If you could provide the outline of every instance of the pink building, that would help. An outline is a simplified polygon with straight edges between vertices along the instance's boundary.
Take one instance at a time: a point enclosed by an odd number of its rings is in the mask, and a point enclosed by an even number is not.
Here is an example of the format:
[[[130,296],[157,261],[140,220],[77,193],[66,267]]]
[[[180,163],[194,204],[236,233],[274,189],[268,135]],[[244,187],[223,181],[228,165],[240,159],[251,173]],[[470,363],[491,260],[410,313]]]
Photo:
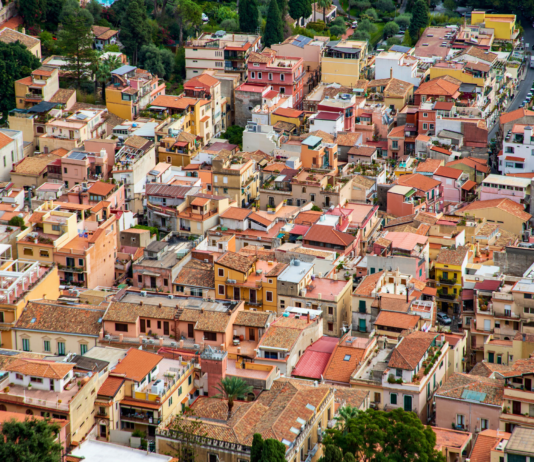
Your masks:
[[[531,178],[525,178],[501,175],[491,174],[486,177],[482,182],[480,190],[480,199],[481,201],[507,198],[519,204],[524,204],[531,192]]]
[[[404,156],[405,152],[405,125],[404,125],[393,128],[387,136],[388,140],[388,157],[396,159]]]
[[[249,83],[270,85],[274,91],[284,95],[292,96],[293,102],[293,108],[302,108],[303,95],[304,67],[304,60],[300,58],[286,57],[278,56],[274,53],[259,53],[253,52],[250,55],[247,65],[248,66],[247,79]]]
[[[355,129],[356,111],[357,98],[355,94],[349,94],[341,93],[332,98],[324,99],[317,105],[317,110],[342,114],[344,117],[344,130],[352,133]]]
[[[107,180],[109,168],[108,159],[108,154],[103,148],[101,151],[93,152],[73,150],[66,156],[61,159],[61,164],[62,178],[68,188],[72,187],[81,183],[86,183],[90,180]]]
[[[444,201],[457,202],[461,202],[462,198],[462,186],[468,179],[468,175],[461,170],[442,166],[437,169],[433,176],[434,180],[440,181],[443,189],[443,197]]]
[[[413,214],[423,209],[425,203],[415,196],[417,190],[409,186],[396,185],[388,190],[387,197],[387,213],[391,215],[399,217]]]
[[[111,170],[115,162],[115,156],[117,145],[117,140],[107,139],[93,138],[84,142],[84,147],[86,152],[102,153],[102,150],[105,150],[107,155],[108,161],[108,168]]]

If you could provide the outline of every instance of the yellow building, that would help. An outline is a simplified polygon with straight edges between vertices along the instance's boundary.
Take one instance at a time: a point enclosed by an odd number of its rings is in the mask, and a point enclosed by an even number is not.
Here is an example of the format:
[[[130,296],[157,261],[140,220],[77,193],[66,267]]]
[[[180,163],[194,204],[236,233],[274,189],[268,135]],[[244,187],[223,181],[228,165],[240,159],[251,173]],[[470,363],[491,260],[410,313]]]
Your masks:
[[[50,264],[54,262],[54,253],[66,244],[78,234],[77,229],[77,217],[75,212],[49,211],[47,201],[34,212],[30,220],[31,226],[20,233],[17,237],[17,251],[19,256],[26,260],[38,261],[43,263]]]
[[[498,223],[499,227],[515,235],[521,239],[527,232],[530,236],[531,230],[530,221],[532,215],[524,211],[524,206],[504,197],[503,199],[495,199],[480,201],[475,201],[460,209],[456,210],[455,214],[459,216],[468,217],[473,217],[478,220],[485,219],[487,223]]]
[[[517,38],[518,32],[516,29],[516,15],[512,14],[488,14],[484,11],[472,11],[471,24],[473,25],[482,24],[484,28],[494,29],[494,38],[497,40],[513,40]]]
[[[360,74],[366,62],[368,46],[367,41],[344,40],[336,42],[329,42],[326,46],[322,59],[321,72],[321,81],[327,83],[337,83],[346,86],[355,87],[360,78]]]
[[[14,85],[16,102],[16,108],[21,109],[30,108],[43,101],[50,101],[54,95],[59,91],[59,82],[58,69],[45,66],[43,66],[38,69],[32,71],[31,75],[15,81]]]
[[[453,313],[459,313],[461,304],[462,277],[466,272],[466,267],[469,260],[472,255],[468,246],[459,246],[454,250],[442,249],[435,259],[435,277],[437,289],[437,297],[438,307],[441,311]]]
[[[0,335],[2,347],[10,349],[15,347],[12,335],[12,330],[28,301],[45,298],[56,301],[60,294],[59,289],[59,279],[57,267],[53,266],[42,266],[37,262],[32,262],[20,260],[12,260],[0,259],[0,268],[2,272],[0,276]]]
[[[278,122],[283,122],[293,124],[295,125],[296,133],[293,134],[299,134],[304,132],[307,127],[307,120],[306,116],[304,112],[296,109],[288,108],[279,108],[271,113],[271,121],[270,125],[274,126]]]
[[[277,312],[278,297],[277,292],[277,278],[288,265],[281,263],[275,263],[228,251],[214,263],[216,295],[216,299],[244,300],[247,307],[256,307],[262,310]]]
[[[399,112],[402,109],[413,100],[414,89],[414,85],[408,82],[392,77],[391,78],[374,80],[369,82],[367,89],[368,98],[373,101],[383,101],[386,107],[392,107]]]
[[[158,148],[158,154],[159,162],[164,162],[173,166],[180,167],[185,167],[189,165],[192,158],[198,154],[200,146],[200,143],[195,135],[182,131],[176,138],[172,137],[167,137],[161,138]]]

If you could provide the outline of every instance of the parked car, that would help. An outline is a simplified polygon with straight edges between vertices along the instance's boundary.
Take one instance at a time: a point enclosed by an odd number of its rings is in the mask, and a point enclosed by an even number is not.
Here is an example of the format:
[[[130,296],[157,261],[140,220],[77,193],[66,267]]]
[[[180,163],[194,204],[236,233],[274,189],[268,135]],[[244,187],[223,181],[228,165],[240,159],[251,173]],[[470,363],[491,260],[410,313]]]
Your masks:
[[[445,325],[449,325],[452,323],[452,319],[445,313],[439,312],[437,314],[437,321],[441,324]]]
[[[352,29],[356,29],[358,25],[358,23],[356,20],[352,22]]]

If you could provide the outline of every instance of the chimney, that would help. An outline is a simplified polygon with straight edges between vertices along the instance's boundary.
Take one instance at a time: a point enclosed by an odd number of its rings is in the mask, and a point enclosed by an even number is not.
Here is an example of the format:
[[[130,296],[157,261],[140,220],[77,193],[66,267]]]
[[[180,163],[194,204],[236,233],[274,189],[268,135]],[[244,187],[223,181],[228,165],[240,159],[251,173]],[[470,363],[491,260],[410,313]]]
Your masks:
[[[162,303],[160,302],[159,304],[159,308],[162,308]]]
[[[143,301],[140,301],[140,306],[143,306]]]
[[[390,78],[393,78],[393,70],[394,69],[390,68]]]
[[[204,313],[204,308],[202,307],[200,311],[202,313]]]
[[[307,324],[311,323],[310,322],[310,314],[308,311],[306,315],[307,319]]]

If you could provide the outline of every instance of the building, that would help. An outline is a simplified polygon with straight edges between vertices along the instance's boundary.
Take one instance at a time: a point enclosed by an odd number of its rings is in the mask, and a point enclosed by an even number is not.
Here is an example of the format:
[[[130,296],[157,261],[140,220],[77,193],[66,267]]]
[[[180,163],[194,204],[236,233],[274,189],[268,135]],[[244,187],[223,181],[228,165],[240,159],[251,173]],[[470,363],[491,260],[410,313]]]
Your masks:
[[[452,49],[448,46],[454,39],[456,35],[455,29],[444,27],[427,27],[416,44],[413,53],[414,56],[424,62],[433,62],[436,60],[443,60],[452,55]]]
[[[398,111],[402,109],[413,100],[414,84],[391,77],[383,79],[370,81],[368,87],[369,99],[373,101],[378,101],[383,102],[385,106]]]
[[[491,173],[491,169],[488,165],[487,160],[483,159],[479,159],[474,157],[467,157],[456,160],[447,163],[447,167],[459,169],[468,174],[469,178],[469,181],[474,181],[478,186],[486,176]]]
[[[47,66],[43,66],[31,72],[30,76],[15,81],[15,88],[16,108],[21,109],[29,108],[43,101],[50,101],[54,95],[59,91],[59,81],[58,70]],[[3,29],[2,34],[7,34]],[[15,31],[10,31],[8,34]]]
[[[436,408],[436,425],[445,428],[454,425],[455,429],[476,432],[499,429],[499,420],[504,402],[503,396],[504,382],[500,379],[486,377],[462,373],[456,373],[447,379],[435,394]]]
[[[272,44],[271,49],[275,51],[280,56],[288,56],[301,58],[303,59],[304,69],[307,73],[315,73],[320,71],[321,65],[322,52],[327,40],[322,37],[317,37],[311,38],[300,35],[295,35],[289,37],[279,44]]]
[[[140,69],[134,66],[124,65],[112,71],[112,81],[110,85],[106,87],[106,106],[109,112],[123,119],[130,120],[134,120],[140,115],[140,111],[153,102],[158,96],[165,95],[165,84],[163,80],[145,70]]]
[[[461,297],[463,282],[463,275],[466,274],[466,267],[472,257],[472,253],[468,246],[458,246],[455,250],[451,250],[442,248],[434,262],[437,291],[437,303],[441,311],[446,312],[460,313],[462,304]]]
[[[442,184],[443,200],[445,201],[457,203],[462,202],[464,195],[462,186],[468,181],[468,175],[457,169],[453,169],[446,167],[440,167],[434,172],[433,176],[434,180],[438,181]]]
[[[213,134],[215,136],[219,136],[222,130],[226,128],[223,125],[222,111],[226,112],[223,107],[223,99],[221,95],[221,84],[219,80],[206,73],[193,77],[184,84],[184,92],[187,97],[207,99],[211,102]]]
[[[14,348],[24,351],[60,356],[65,356],[72,353],[83,355],[94,346],[98,346],[98,341],[103,331],[102,319],[106,312],[107,304],[101,307],[85,305],[72,306],[40,300],[28,303],[12,329],[14,337]]]
[[[250,458],[253,434],[260,433],[264,439],[275,436],[277,440],[285,442],[287,447],[285,456],[286,460],[317,460],[322,454],[319,436],[336,414],[334,407],[335,400],[346,405],[350,405],[362,411],[367,409],[369,405],[368,393],[347,388],[341,390],[328,385],[320,385],[314,389],[312,382],[300,380],[283,378],[275,381],[270,389],[262,391],[257,400],[249,402],[235,401],[233,409],[233,418],[229,420],[226,405],[218,411],[221,402],[212,398],[202,397],[195,402],[192,407],[201,424],[201,430],[205,436],[204,440],[195,446],[195,454],[206,460],[216,460],[223,457],[230,461],[246,460]],[[157,433],[157,445],[159,452],[165,452],[184,441],[179,432],[168,428]],[[307,422],[298,429],[292,430],[284,423],[292,420],[294,415],[299,415],[301,420]],[[254,424],[244,423],[245,416],[255,416]],[[219,448],[223,442],[230,445],[228,449]],[[213,363],[218,365],[224,361],[225,356]],[[226,433],[221,436],[221,429]],[[215,417],[219,422],[214,422]]]
[[[60,169],[62,172],[62,177],[65,184],[66,188],[71,188],[76,185],[82,183],[86,183],[90,180],[96,180],[101,179],[105,181],[108,180],[108,173],[112,166],[108,166],[108,156],[105,150],[98,152],[89,152],[78,150],[73,150],[61,159],[60,164]]]
[[[220,72],[239,74],[241,81],[245,81],[247,70],[247,62],[251,53],[260,51],[262,47],[261,40],[261,36],[249,34],[239,34],[227,33],[224,31],[218,31],[214,33],[203,33],[196,39],[189,40],[185,43],[186,57],[186,79],[190,79],[201,74],[206,70],[214,70]]]
[[[259,187],[259,173],[256,171],[255,162],[251,160],[246,160],[238,154],[233,154],[229,151],[223,150],[212,161],[213,188],[216,195],[223,195],[236,202],[240,207],[245,207],[257,199]]]
[[[308,248],[321,250],[330,249],[342,255],[349,255],[351,252],[358,253],[359,249],[359,235],[358,238],[352,235],[335,229],[335,227],[321,224],[313,224],[303,237],[303,246]]]
[[[327,43],[323,53],[321,67],[321,81],[325,83],[335,83],[349,87],[355,87],[360,80],[360,76],[366,63],[368,49],[368,45],[366,41],[356,41],[343,39],[338,41],[331,41]]]
[[[480,201],[484,201],[505,198],[515,202],[525,207],[529,207],[529,199],[531,195],[531,178],[526,178],[501,175],[490,174],[482,181],[479,194]]]
[[[252,52],[248,58],[247,81],[251,83],[263,85],[269,85],[271,89],[284,96],[290,96],[292,100],[292,107],[297,108],[301,108],[304,95],[303,87],[304,77],[306,73],[304,69],[304,60],[301,58],[280,56],[274,53],[260,53]]]
[[[456,215],[466,217],[473,217],[476,219],[484,219],[489,223],[497,223],[505,230],[517,236],[521,239],[528,239],[531,234],[531,229],[530,222],[532,215],[524,211],[524,206],[506,198],[497,199],[473,202],[460,209],[455,212]]]
[[[94,35],[94,48],[100,51],[102,51],[106,45],[113,45],[117,43],[119,34],[119,31],[106,27],[95,25],[92,26],[92,31]]]
[[[418,89],[414,93],[414,104],[418,106],[420,104],[428,101],[451,102],[455,102],[460,96],[460,87],[462,82],[450,76],[447,75],[443,77],[437,77],[431,80],[427,81],[420,85]]]
[[[471,25],[482,25],[485,29],[494,29],[494,36],[496,40],[512,41],[518,36],[519,32],[516,28],[516,15],[512,14],[489,14],[484,11],[473,11],[471,15]]]
[[[421,82],[421,78],[418,74],[418,60],[412,56],[405,53],[388,51],[387,53],[383,51],[378,54],[375,59],[375,80],[389,79],[393,75],[401,81],[407,82],[411,84],[415,87],[419,86]]]
[[[514,124],[512,128],[511,133],[507,133],[503,141],[502,150],[499,154],[498,166],[499,170],[502,174],[517,173],[534,170],[534,165],[530,159],[534,144],[532,140],[532,125]]]
[[[0,41],[7,44],[19,42],[25,46],[34,56],[40,60],[42,59],[41,50],[41,41],[37,38],[7,27],[4,27],[0,32]]]

